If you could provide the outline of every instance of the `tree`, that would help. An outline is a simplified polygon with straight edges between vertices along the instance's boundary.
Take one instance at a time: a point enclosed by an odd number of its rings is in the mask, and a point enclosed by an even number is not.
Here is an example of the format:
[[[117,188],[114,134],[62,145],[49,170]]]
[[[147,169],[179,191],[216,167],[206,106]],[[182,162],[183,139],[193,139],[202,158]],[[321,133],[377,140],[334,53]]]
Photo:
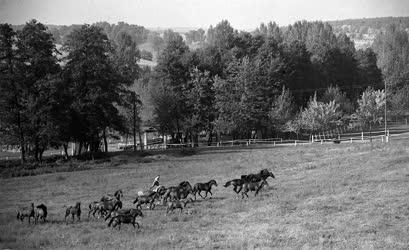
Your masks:
[[[64,71],[64,78],[69,88],[72,99],[71,107],[72,111],[70,127],[70,131],[71,139],[78,143],[77,154],[81,153],[88,147],[91,152],[95,152],[99,150],[101,138],[104,131],[109,128],[118,131],[125,131],[124,122],[124,117],[121,116],[116,106],[121,104],[121,95],[126,92],[126,87],[129,86],[129,82],[124,81],[124,77],[115,70],[115,66],[111,59],[113,49],[110,42],[100,27],[84,25],[79,29],[75,30],[69,35],[64,48],[68,53],[66,64]],[[127,69],[123,72],[133,72]]]
[[[232,46],[235,31],[227,20],[222,20],[221,22],[217,24],[214,29],[211,25],[207,32],[207,41],[210,46],[214,46],[220,50],[227,50],[231,48]]]
[[[303,129],[311,133],[331,129],[337,126],[340,120],[341,114],[339,110],[339,104],[335,103],[335,101],[330,101],[329,103],[325,103],[317,101],[316,93],[310,100],[307,107],[300,113],[300,118]]]
[[[20,144],[21,160],[24,163],[26,159],[25,149],[26,139],[23,114],[23,100],[21,96],[23,86],[21,84],[21,74],[17,71],[18,57],[16,53],[16,35],[10,24],[0,24],[0,106],[0,132],[1,138],[4,143],[15,144]]]
[[[55,128],[60,124],[53,123],[59,121],[52,116],[57,114],[63,107],[59,105],[58,95],[61,90],[60,85],[61,82],[57,76],[52,76],[60,72],[60,68],[57,62],[55,45],[52,35],[47,30],[46,26],[34,20],[30,20],[17,35],[17,54],[19,58],[18,69],[23,78],[21,92],[24,104],[23,113],[26,119],[25,133],[27,136],[27,141],[31,146],[35,160],[41,161],[43,153],[51,144],[57,144],[58,132]]]
[[[331,87],[328,87],[323,95],[320,99],[321,101],[325,103],[329,103],[332,101],[339,105],[339,109],[342,113],[342,115],[348,115],[353,113],[354,109],[354,107],[350,100],[346,97],[346,93],[341,91],[341,90],[338,86],[332,87],[334,86],[329,86]]]
[[[147,40],[149,44],[150,43],[152,47],[156,53],[158,55],[163,48],[164,44],[164,40],[162,39],[158,33],[154,32],[149,32]]]
[[[358,50],[355,55],[359,72],[360,83],[364,86],[381,87],[383,83],[382,78],[382,74],[381,70],[377,67],[377,57],[375,53],[371,48],[368,48],[364,50]]]
[[[274,127],[276,131],[285,131],[287,122],[292,118],[293,114],[294,107],[293,98],[289,90],[287,89],[283,86],[281,94],[276,97],[272,104],[272,105],[271,109],[269,113],[269,117],[273,127]],[[292,126],[287,126],[287,128],[292,127],[293,124],[289,124]]]
[[[397,90],[389,97],[388,98],[388,106],[394,115],[399,116],[405,116],[408,114],[409,110],[409,85],[405,85]]]
[[[382,71],[385,80],[387,85],[393,89],[401,87],[405,84],[407,84],[406,80],[408,79],[409,71],[409,38],[408,33],[397,25],[390,25],[384,31],[379,33],[376,38],[372,46],[375,52],[378,56],[377,64]]]
[[[360,121],[363,127],[369,125],[371,134],[372,129],[372,125],[381,122],[383,119],[384,106],[386,102],[385,94],[384,90],[375,90],[369,87],[362,95],[358,102],[358,108],[355,113],[356,118]]]
[[[195,143],[199,142],[198,141],[198,134],[202,131],[206,131],[209,136],[208,144],[211,145],[213,127],[213,123],[215,115],[214,104],[215,94],[214,90],[213,81],[209,76],[209,71],[201,72],[196,68],[191,71],[191,79],[188,83],[187,88],[185,89],[187,100],[186,105],[188,105],[190,110],[187,118],[187,122],[190,130]]]

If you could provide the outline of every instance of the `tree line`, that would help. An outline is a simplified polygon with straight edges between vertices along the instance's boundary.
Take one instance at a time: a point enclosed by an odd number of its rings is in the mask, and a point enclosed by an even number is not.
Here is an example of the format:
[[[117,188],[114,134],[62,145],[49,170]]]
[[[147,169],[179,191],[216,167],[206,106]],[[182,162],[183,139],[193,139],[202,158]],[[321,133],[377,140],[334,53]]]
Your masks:
[[[15,32],[9,24],[0,24],[0,102],[0,131],[3,144],[19,144],[21,152],[21,161],[25,161],[28,155],[33,157],[36,161],[41,161],[44,151],[50,147],[63,147],[67,156],[68,142],[75,142],[78,146],[75,153],[80,154],[86,151],[97,152],[100,148],[102,140],[107,148],[106,138],[110,131],[125,132],[129,130],[127,112],[138,99],[130,87],[139,74],[139,68],[137,64],[139,53],[136,44],[130,35],[124,32],[120,33],[115,42],[110,41],[107,36],[100,27],[93,25],[83,25],[72,31],[67,37],[62,49],[68,55],[60,60],[56,56],[61,53],[56,49],[52,34],[48,32],[46,26],[32,19],[20,30]]]
[[[207,133],[208,142],[222,134],[228,134],[236,138],[249,138],[256,133],[264,138],[281,132],[312,132],[333,128],[341,123],[343,117],[352,115],[359,106],[357,101],[368,87],[371,93],[383,86],[382,71],[378,68],[376,54],[372,49],[356,50],[353,43],[345,34],[335,35],[330,25],[322,22],[298,22],[285,28],[279,28],[275,23],[261,24],[253,33],[236,30],[225,20],[207,30],[205,46],[191,50],[178,33],[170,33],[158,59],[158,65],[149,75],[149,80],[138,84],[147,86],[153,113],[152,123],[164,134],[170,134],[175,142],[188,141],[197,143],[199,134]]]
[[[234,138],[268,137],[280,133],[309,134],[342,126],[353,120],[369,127],[382,120],[382,112],[386,100],[383,85],[387,83],[387,93],[395,98],[388,98],[387,108],[399,115],[405,114],[408,101],[407,73],[408,69],[408,53],[399,53],[407,49],[408,37],[399,27],[393,26],[379,35],[372,49],[356,50],[352,41],[344,34],[335,34],[329,23],[300,21],[286,27],[279,27],[274,23],[262,24],[253,32],[237,31],[226,19],[204,31],[190,32],[185,38],[169,29],[162,36],[152,32],[145,37],[156,43],[157,66],[152,69],[139,67],[137,63],[142,54],[137,47],[139,41],[125,29],[117,30],[102,24],[76,26],[64,39],[62,52],[56,49],[56,42],[51,32],[42,24],[32,19],[16,32],[9,23],[0,25],[0,102],[0,132],[2,141],[8,144],[19,144],[23,162],[28,154],[40,162],[45,149],[52,147],[63,147],[67,156],[68,142],[76,142],[76,154],[107,150],[107,137],[130,133],[139,129],[142,124],[155,127],[162,135],[171,135],[173,142],[192,142],[197,146],[200,135],[206,135],[209,144],[222,135],[230,135]],[[186,42],[201,44],[193,48]],[[113,32],[116,37],[109,37],[108,32]]]

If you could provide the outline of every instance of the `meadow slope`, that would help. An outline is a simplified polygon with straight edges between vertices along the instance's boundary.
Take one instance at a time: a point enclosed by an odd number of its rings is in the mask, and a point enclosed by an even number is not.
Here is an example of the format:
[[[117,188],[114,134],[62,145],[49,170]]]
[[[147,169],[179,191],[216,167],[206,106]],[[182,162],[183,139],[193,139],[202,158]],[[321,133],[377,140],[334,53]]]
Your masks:
[[[409,141],[393,142],[386,144],[360,144],[320,145],[274,148],[242,148],[200,152],[196,155],[185,157],[155,156],[152,163],[134,163],[131,156],[126,156],[129,163],[110,168],[5,179],[1,179],[0,208],[0,248],[22,249],[27,248],[75,249],[116,248],[126,249],[189,248],[254,248],[303,249],[320,248],[409,249]],[[159,206],[153,211],[143,210],[145,217],[139,220],[142,229],[135,230],[129,225],[123,225],[120,231],[107,227],[104,222],[87,218],[88,203],[120,188],[124,190],[125,207],[130,207],[137,191],[148,187],[156,174],[161,174],[161,184],[168,186],[187,180],[193,183],[216,179],[219,185],[215,188],[213,198],[189,204],[181,215],[178,211],[167,217],[163,207]],[[222,187],[225,182],[244,174],[258,171],[263,168],[268,168],[276,175],[276,179],[268,179],[270,186],[255,198],[252,193],[249,199],[239,200],[232,189]],[[50,210],[49,223],[29,226],[16,220],[15,208],[32,203],[45,203]],[[67,225],[63,221],[64,205],[71,205],[81,200],[83,214],[81,222]]]

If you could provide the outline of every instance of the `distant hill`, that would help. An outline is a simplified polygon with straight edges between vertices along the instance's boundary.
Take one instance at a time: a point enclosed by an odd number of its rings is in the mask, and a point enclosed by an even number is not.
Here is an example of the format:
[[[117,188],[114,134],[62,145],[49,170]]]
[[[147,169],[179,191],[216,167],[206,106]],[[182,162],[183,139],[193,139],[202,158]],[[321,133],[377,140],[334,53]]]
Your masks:
[[[371,46],[377,34],[383,30],[390,25],[396,25],[401,27],[409,33],[409,17],[380,17],[376,18],[371,18],[351,19],[331,21],[327,21],[333,27],[335,34],[344,33],[350,37],[354,41],[356,49],[363,49]]]
[[[330,21],[326,21],[332,26],[336,34],[344,33],[353,40],[357,49],[364,49],[371,46],[377,34],[388,26],[393,24],[400,26],[408,32],[409,32],[409,17],[379,17],[377,18],[370,18],[350,19]],[[164,32],[170,29],[178,33],[186,40],[186,36],[189,35],[189,31],[198,30],[198,28],[192,27],[179,27],[165,28],[161,27],[153,28],[154,27],[147,28],[138,25],[121,22],[115,24],[111,24],[107,22],[99,22],[94,25],[100,26],[106,33],[110,39],[115,39],[118,33],[122,31],[128,32],[133,38],[138,45],[139,48],[149,51],[153,54],[153,61],[155,62],[157,58],[157,50],[153,49],[153,45],[149,39],[149,34],[156,34],[162,37]],[[82,25],[75,24],[71,25],[47,25],[50,31],[53,35],[57,44],[63,44],[68,34],[73,30],[80,27]],[[191,49],[194,49],[201,46],[194,42],[187,42]],[[19,30],[25,25],[15,25],[14,29]],[[203,30],[207,30],[207,28],[203,28]]]

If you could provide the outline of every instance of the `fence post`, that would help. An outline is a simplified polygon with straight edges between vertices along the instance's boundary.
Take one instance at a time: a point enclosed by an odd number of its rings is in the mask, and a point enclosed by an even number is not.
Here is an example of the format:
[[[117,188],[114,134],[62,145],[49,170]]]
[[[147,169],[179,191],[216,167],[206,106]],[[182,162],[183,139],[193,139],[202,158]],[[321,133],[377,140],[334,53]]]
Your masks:
[[[321,146],[323,144],[323,140],[321,138]]]
[[[297,140],[295,140],[294,145],[297,146]]]
[[[361,140],[363,143],[364,139],[364,132],[361,132]]]
[[[351,139],[350,137],[350,143],[354,142],[353,141],[352,137]]]
[[[276,142],[274,140],[273,144],[274,148],[276,146]]]

